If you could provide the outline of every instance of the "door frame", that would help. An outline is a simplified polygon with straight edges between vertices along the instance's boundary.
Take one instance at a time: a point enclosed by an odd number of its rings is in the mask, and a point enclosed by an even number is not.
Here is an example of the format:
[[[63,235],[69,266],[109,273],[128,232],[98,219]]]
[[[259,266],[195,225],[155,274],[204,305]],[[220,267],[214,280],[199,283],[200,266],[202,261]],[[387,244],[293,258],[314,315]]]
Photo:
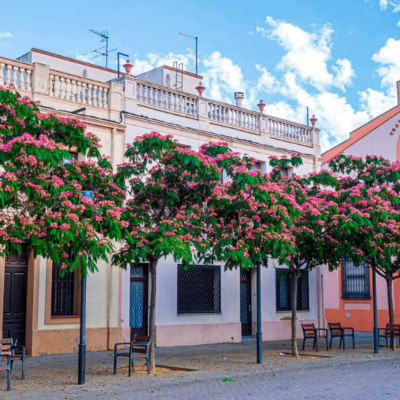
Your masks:
[[[147,336],[149,329],[149,303],[150,287],[149,289],[150,276],[149,265],[146,263],[141,263],[137,265],[143,267],[144,274],[144,278],[134,278],[130,276],[129,283],[135,281],[144,282],[144,291],[143,298],[145,303],[142,309],[146,310],[144,317],[143,315],[143,320],[146,324],[146,331],[144,335]],[[133,330],[137,328],[128,327],[130,328],[130,337],[132,341],[134,333]],[[130,301],[131,289],[129,284],[129,322],[130,320]]]
[[[243,334],[243,324],[241,321],[241,332],[242,336],[248,336],[252,335],[252,298],[251,294],[252,284],[252,278],[251,269],[250,271],[246,271],[248,276],[248,278],[246,281],[241,279],[241,277],[239,274],[240,289],[239,287],[240,293],[240,307],[241,305],[241,284],[246,282],[247,280],[248,286],[248,306],[250,306],[250,310],[248,310],[248,317],[249,333],[246,335]],[[240,269],[240,275],[242,271]]]
[[[40,255],[34,259],[33,254],[33,250],[30,250],[28,257],[27,286],[26,305],[26,316],[25,339],[26,354],[31,356],[34,352],[34,337],[35,333],[38,329],[38,315],[39,291]],[[4,296],[5,263],[5,257],[0,257],[0,326],[3,327]],[[0,338],[2,338],[2,328],[0,334]]]

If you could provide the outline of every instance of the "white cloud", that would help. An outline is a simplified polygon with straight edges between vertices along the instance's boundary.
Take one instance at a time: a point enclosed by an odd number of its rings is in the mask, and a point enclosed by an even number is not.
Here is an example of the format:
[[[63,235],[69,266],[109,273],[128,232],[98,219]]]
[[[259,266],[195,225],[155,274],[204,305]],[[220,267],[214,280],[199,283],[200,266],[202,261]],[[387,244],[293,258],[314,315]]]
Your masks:
[[[393,8],[392,12],[395,13],[400,11],[400,0],[380,0],[380,7],[382,10],[386,10],[388,6],[394,7]]]
[[[14,36],[9,32],[5,31],[7,32],[0,32],[0,38],[5,38],[10,37],[10,38]]]
[[[336,62],[337,66],[333,65],[332,68],[336,73],[336,75],[333,81],[333,84],[344,92],[346,91],[345,87],[352,85],[352,79],[355,78],[355,73],[352,67],[351,62],[347,59],[338,59]]]
[[[211,55],[204,58],[203,63],[206,71],[200,73],[204,76],[204,82],[207,89],[207,97],[220,101],[232,103],[234,92],[239,91],[247,92],[248,86],[247,82],[245,82],[243,74],[240,67],[234,63],[231,59],[222,56],[219,51],[215,51]],[[248,107],[248,99],[245,98],[244,104]]]
[[[89,63],[94,63],[92,59],[93,55],[94,54],[81,54],[77,53],[75,57],[77,60]]]

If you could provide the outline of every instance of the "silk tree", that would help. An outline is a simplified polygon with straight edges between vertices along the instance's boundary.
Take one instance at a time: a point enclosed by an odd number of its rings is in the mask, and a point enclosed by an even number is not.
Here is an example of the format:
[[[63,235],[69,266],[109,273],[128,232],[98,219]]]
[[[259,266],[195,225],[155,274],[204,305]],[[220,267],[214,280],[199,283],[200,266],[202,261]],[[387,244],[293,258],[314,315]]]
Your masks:
[[[270,163],[274,167],[270,178],[283,187],[283,192],[290,196],[300,209],[300,212],[292,217],[290,232],[293,242],[293,248],[290,253],[278,256],[279,263],[288,265],[287,275],[291,277],[291,305],[292,317],[291,321],[292,333],[292,355],[298,357],[297,338],[297,323],[298,282],[303,272],[312,270],[320,265],[329,264],[330,268],[334,268],[338,266],[343,256],[349,251],[346,232],[344,228],[349,225],[349,231],[356,231],[354,221],[363,223],[363,216],[352,209],[350,205],[343,203],[340,191],[336,192],[331,189],[336,183],[337,179],[334,175],[324,171],[318,174],[314,173],[300,177],[295,174],[289,177],[282,174],[282,168],[286,168],[290,165],[295,167],[302,164],[301,154],[293,154],[291,159],[272,157]]]
[[[0,188],[0,252],[2,256],[16,252],[21,253],[23,248],[33,251],[35,257],[39,255],[53,260],[61,269],[61,276],[68,270],[72,271],[79,267],[82,274],[97,270],[98,259],[108,260],[108,255],[113,251],[112,238],[120,237],[120,209],[125,195],[115,183],[110,164],[106,158],[101,156],[99,139],[94,135],[85,131],[85,125],[75,118],[61,118],[53,114],[42,114],[36,103],[27,97],[23,98],[11,88],[0,87],[0,94]],[[91,160],[64,162],[71,159],[71,150]],[[81,196],[84,190],[91,190],[94,195],[93,201],[89,202]],[[71,252],[76,256],[73,262],[68,256]]]
[[[341,154],[332,159],[329,165],[334,172],[343,174],[337,185],[339,190],[346,191],[348,198],[347,202],[352,202],[356,208],[367,215],[370,223],[361,227],[359,234],[351,238],[354,250],[348,254],[356,264],[360,264],[366,260],[379,276],[386,280],[388,301],[389,322],[394,324],[393,287],[393,281],[400,277],[400,215],[399,211],[400,195],[400,162],[392,162],[382,157],[377,156],[355,157]]]
[[[212,213],[212,209],[206,205],[207,200],[212,194],[214,189],[220,182],[220,170],[211,157],[200,152],[180,147],[172,137],[153,132],[136,138],[127,148],[125,155],[128,161],[119,167],[117,175],[117,182],[129,194],[121,218],[129,224],[123,231],[124,246],[114,257],[114,262],[124,267],[141,262],[148,262],[151,274],[150,332],[151,339],[150,352],[150,366],[151,372],[155,371],[155,321],[157,282],[157,268],[159,260],[170,256],[186,268],[197,262],[196,253],[201,253],[210,247],[207,231],[204,221],[204,214]]]

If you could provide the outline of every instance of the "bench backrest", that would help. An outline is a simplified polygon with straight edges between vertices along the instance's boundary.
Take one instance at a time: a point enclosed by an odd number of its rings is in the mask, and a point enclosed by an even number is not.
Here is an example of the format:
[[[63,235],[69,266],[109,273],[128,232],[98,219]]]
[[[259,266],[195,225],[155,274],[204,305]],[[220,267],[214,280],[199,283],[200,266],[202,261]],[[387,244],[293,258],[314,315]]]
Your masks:
[[[0,339],[0,350],[2,354],[7,354],[12,355],[12,344],[13,346],[12,339],[10,338],[6,338],[4,339]]]
[[[136,342],[142,342],[146,344],[150,342],[150,336],[139,335],[135,335],[133,341]]]
[[[396,331],[399,335],[400,331],[400,324],[393,324],[387,323],[386,329],[386,333],[389,334],[393,333],[392,332],[396,333]]]
[[[342,330],[341,323],[329,323],[329,327],[332,334],[337,335],[341,334],[342,332]]]
[[[316,335],[316,333],[314,323],[310,323],[312,324],[301,324],[302,326],[303,332],[305,337],[315,337]]]

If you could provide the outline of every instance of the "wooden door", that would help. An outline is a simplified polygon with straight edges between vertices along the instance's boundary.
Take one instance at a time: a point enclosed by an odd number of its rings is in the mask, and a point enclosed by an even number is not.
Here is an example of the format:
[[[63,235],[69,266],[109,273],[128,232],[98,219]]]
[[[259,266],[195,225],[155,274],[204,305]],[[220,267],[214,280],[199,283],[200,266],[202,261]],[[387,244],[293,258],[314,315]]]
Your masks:
[[[25,345],[26,313],[27,276],[28,266],[28,254],[13,254],[7,256],[5,262],[4,296],[3,311],[3,338],[12,338],[14,342],[19,345]]]
[[[131,266],[130,271],[130,318],[131,338],[132,340],[135,334],[142,335],[148,335],[148,268],[147,264],[139,264],[141,265]]]
[[[241,270],[240,273],[240,316],[242,327],[242,336],[251,335],[251,276],[250,271]]]

